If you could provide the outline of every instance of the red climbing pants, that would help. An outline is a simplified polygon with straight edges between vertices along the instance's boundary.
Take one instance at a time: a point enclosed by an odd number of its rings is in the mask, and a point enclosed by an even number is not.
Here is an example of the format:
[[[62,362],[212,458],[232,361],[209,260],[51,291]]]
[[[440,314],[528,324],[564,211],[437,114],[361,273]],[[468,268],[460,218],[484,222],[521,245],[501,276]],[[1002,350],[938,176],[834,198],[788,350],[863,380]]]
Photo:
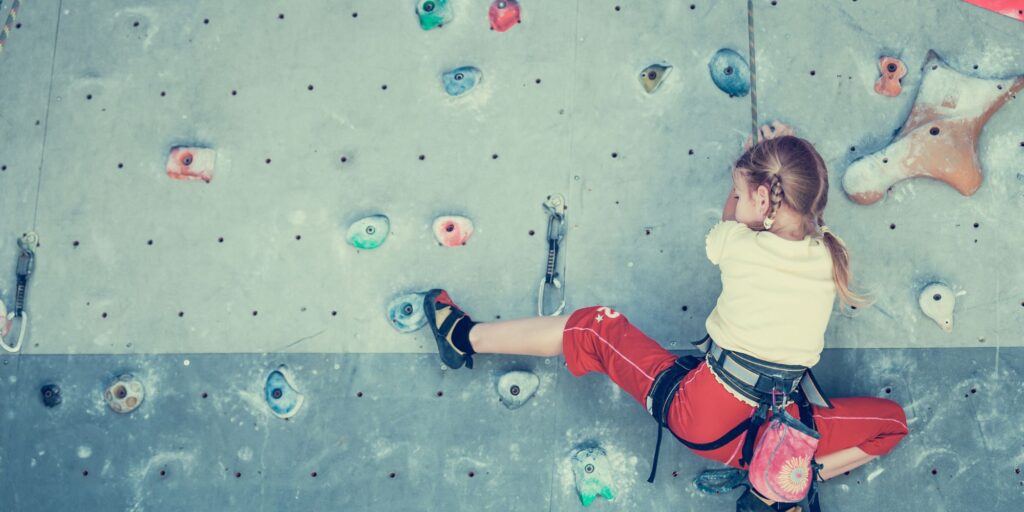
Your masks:
[[[568,369],[575,377],[594,371],[603,373],[640,403],[646,412],[646,396],[658,372],[672,365],[678,357],[636,328],[620,313],[604,306],[593,306],[577,310],[570,315],[563,334],[563,350]],[[858,447],[870,455],[884,455],[890,452],[909,431],[902,407],[894,401],[872,397],[830,398],[834,408],[828,409],[812,406],[816,429],[822,435],[816,453],[819,457],[852,447]],[[732,395],[711,373],[705,361],[685,376],[669,409],[667,426],[677,435],[693,443],[710,443],[753,415],[755,409]],[[738,468],[745,436],[741,435],[727,445],[712,451],[691,451],[700,456]],[[797,404],[790,404],[786,412],[799,419]],[[757,439],[764,433],[765,424],[759,428]]]

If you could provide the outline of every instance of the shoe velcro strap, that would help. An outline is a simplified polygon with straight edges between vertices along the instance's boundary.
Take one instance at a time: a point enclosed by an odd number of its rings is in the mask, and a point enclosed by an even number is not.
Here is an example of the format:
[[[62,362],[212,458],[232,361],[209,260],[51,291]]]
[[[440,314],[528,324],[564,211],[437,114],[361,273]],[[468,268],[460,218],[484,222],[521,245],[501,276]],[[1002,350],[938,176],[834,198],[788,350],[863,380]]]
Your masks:
[[[447,318],[444,321],[438,331],[447,339],[450,334],[452,329],[457,320],[463,317],[464,313],[450,306],[451,311]]]

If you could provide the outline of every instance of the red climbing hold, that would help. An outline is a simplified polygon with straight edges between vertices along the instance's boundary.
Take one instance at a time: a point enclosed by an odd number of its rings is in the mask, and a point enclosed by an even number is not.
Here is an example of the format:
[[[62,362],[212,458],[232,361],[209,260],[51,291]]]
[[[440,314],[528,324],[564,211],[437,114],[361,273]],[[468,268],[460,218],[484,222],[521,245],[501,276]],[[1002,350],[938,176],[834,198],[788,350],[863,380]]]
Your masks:
[[[183,180],[203,180],[208,183],[212,180],[216,154],[213,149],[208,148],[175,146],[170,151],[166,168],[168,176],[174,179]]]
[[[489,15],[491,28],[499,32],[507,31],[520,21],[520,14],[521,10],[517,0],[495,0],[492,4],[489,10]]]
[[[473,233],[474,229],[473,222],[468,218],[461,216],[442,216],[435,219],[433,223],[432,230],[437,240],[441,245],[449,247],[456,247],[466,245],[466,242]]]
[[[1024,21],[1024,0],[963,0],[966,2],[974,5],[1018,20],[1019,21]]]
[[[889,96],[898,96],[901,91],[901,80],[907,73],[906,67],[902,61],[896,58],[884,56],[880,58],[879,65],[881,71],[881,75],[875,84],[874,89],[878,94]]]

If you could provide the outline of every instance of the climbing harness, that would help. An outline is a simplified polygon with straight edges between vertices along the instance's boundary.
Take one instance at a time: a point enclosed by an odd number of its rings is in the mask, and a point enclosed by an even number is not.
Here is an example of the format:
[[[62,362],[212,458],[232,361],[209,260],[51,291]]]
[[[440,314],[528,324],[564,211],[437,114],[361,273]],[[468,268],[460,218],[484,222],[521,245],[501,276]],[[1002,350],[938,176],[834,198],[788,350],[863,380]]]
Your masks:
[[[545,277],[540,284],[538,292],[538,316],[556,316],[563,312],[565,305],[565,292],[562,284],[557,277],[559,273],[555,271],[560,243],[565,235],[565,213],[566,207],[564,197],[560,194],[554,194],[548,196],[543,206],[549,217],[547,234],[548,254]],[[545,315],[543,311],[546,296],[549,287],[553,287],[560,291],[560,305],[551,315]]]
[[[28,314],[24,311],[25,297],[28,279],[33,270],[35,257],[34,248],[38,242],[38,236],[34,231],[25,234],[17,241],[21,250],[16,269],[17,282],[15,308],[13,312],[8,313],[0,300],[0,348],[11,353],[18,352],[22,346],[28,321]],[[20,332],[16,343],[11,347],[3,338],[9,333],[10,325],[14,318],[21,318]]]
[[[21,0],[13,0],[9,14],[0,32],[0,52],[2,52],[5,46],[6,40],[10,33],[16,19],[18,11],[20,8]]]
[[[702,340],[691,342],[702,354],[709,367],[729,388],[759,404],[754,414],[740,423],[717,440],[707,443],[692,443],[670,431],[682,443],[693,450],[708,451],[717,449],[728,444],[741,434],[746,433],[742,448],[741,466],[747,466],[754,459],[754,444],[759,427],[766,421],[768,409],[782,410],[787,406],[787,399],[798,404],[801,423],[809,429],[814,430],[814,424],[811,404],[826,408],[833,408],[818,385],[809,368],[796,365],[785,365],[761,360],[748,355],[720,348],[708,334]],[[652,470],[648,482],[654,482],[663,430],[667,425],[668,410],[683,378],[700,364],[701,358],[693,356],[684,356],[677,359],[674,364],[657,375],[646,397],[646,408],[658,424],[658,435]],[[811,486],[806,499],[809,511],[818,512],[816,483],[819,467],[811,457]],[[773,404],[776,396],[783,396],[781,405]]]

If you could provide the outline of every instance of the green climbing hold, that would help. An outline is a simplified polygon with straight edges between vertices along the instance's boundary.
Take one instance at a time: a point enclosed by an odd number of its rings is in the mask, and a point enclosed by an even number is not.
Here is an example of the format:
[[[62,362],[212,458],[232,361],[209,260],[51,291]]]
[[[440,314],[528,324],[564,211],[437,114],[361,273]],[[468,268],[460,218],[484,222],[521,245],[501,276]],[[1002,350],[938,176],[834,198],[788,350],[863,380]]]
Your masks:
[[[575,476],[576,488],[583,506],[589,506],[599,494],[607,500],[613,500],[614,496],[608,472],[608,464],[605,451],[599,447],[579,449],[573,456],[573,469]]]
[[[450,22],[453,18],[453,12],[448,4],[448,0],[420,0],[417,4],[416,12],[419,18],[420,23],[422,30],[430,30],[436,27],[442,27],[444,23]]]

